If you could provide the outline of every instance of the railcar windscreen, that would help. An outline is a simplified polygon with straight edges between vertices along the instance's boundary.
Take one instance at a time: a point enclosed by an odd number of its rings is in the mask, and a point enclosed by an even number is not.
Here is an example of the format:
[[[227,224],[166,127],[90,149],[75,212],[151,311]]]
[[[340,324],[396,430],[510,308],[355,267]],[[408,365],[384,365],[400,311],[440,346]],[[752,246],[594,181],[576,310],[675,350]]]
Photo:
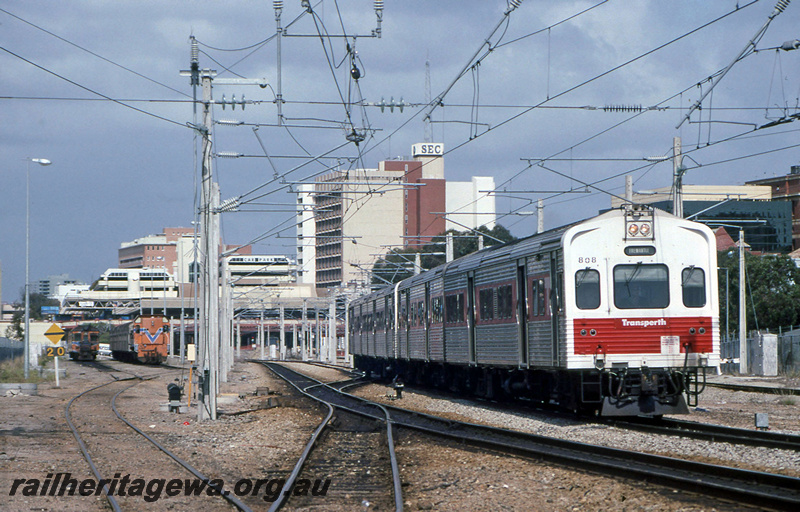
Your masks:
[[[670,302],[668,280],[668,269],[666,265],[660,264],[647,264],[640,263],[632,265],[628,264],[614,266],[614,296],[615,306],[620,309],[662,309],[668,307]]]
[[[575,280],[576,305],[580,309],[597,309],[600,305],[601,294],[600,287],[600,276],[598,271],[593,269],[585,269],[576,271]]]

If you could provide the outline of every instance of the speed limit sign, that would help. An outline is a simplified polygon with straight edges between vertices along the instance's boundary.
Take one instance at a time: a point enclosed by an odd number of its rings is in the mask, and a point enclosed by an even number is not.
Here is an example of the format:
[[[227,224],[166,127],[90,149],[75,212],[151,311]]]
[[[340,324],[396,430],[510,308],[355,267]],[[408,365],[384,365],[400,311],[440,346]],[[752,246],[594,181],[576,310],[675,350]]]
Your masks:
[[[57,346],[55,347],[46,347],[46,356],[49,357],[60,356],[64,356],[65,354],[65,347],[61,346]]]

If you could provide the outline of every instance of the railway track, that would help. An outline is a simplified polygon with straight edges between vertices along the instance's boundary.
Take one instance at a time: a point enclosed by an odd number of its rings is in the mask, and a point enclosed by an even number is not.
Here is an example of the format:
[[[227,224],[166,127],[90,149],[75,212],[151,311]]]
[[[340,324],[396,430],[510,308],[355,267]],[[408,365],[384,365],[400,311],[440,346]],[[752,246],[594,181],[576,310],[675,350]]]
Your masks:
[[[770,387],[738,384],[716,383],[706,382],[706,386],[735,391],[770,394],[786,396],[800,396],[800,389],[781,387]]]
[[[679,419],[665,418],[632,417],[623,419],[611,418],[591,418],[589,421],[624,429],[669,436],[676,436],[712,442],[723,442],[739,445],[779,449],[794,451],[800,451],[800,435],[751,429],[738,428]],[[514,412],[534,410],[543,414],[573,420],[577,419],[574,414],[531,406],[520,407],[516,405],[500,401],[490,401],[494,406]],[[354,386],[371,382],[372,381],[353,382]],[[758,392],[762,392],[762,388],[758,388]],[[781,388],[776,388],[776,392]]]
[[[800,506],[800,478],[694,462],[686,460],[579,443],[497,428],[460,422],[391,406],[383,406],[390,412],[395,425],[457,440],[471,445],[480,446],[508,453],[595,471],[601,473],[649,481],[653,483],[768,509],[783,510],[797,510]],[[336,397],[325,398],[340,407],[363,411],[367,415],[371,406],[369,401],[342,392]],[[327,386],[326,396],[332,392],[334,386]]]
[[[601,423],[632,430],[665,435],[673,435],[715,442],[725,442],[734,444],[796,451],[800,451],[800,436],[798,435],[749,429],[745,429],[697,422],[685,420],[662,418],[658,419],[642,418],[633,418],[624,420],[600,420]]]
[[[401,511],[404,507],[398,466],[394,450],[393,421],[388,412],[383,406],[377,404],[365,406],[356,409],[345,406],[336,399],[341,395],[328,385],[278,364],[258,361],[302,393],[324,404],[328,409],[328,413],[315,431],[291,474],[287,479],[279,498],[273,504],[269,511],[276,511],[290,503],[294,508],[308,507],[307,497],[294,498],[292,488],[304,472],[325,470],[337,484],[327,495],[327,500],[338,499],[347,507],[353,507],[352,497],[357,496],[361,501],[355,504],[357,508],[384,507],[394,506],[395,510]],[[376,428],[375,421],[386,425],[385,429]],[[393,500],[386,499],[391,495]]]
[[[66,420],[76,440],[96,479],[95,495],[103,494],[114,511],[151,509],[155,501],[168,497],[170,506],[184,510],[217,510],[226,501],[238,510],[247,511],[251,510],[230,492],[202,492],[190,494],[184,490],[173,496],[166,494],[163,484],[156,497],[157,486],[151,486],[155,476],[166,481],[190,482],[186,478],[191,475],[195,479],[191,485],[203,483],[203,489],[214,488],[214,482],[177,456],[122,416],[116,405],[118,397],[145,380],[156,378],[158,374],[147,376],[132,376],[107,382],[89,389],[75,396],[68,402],[65,412]],[[121,453],[125,455],[125,467],[121,469],[119,461]],[[138,478],[142,483],[138,492],[134,492]]]

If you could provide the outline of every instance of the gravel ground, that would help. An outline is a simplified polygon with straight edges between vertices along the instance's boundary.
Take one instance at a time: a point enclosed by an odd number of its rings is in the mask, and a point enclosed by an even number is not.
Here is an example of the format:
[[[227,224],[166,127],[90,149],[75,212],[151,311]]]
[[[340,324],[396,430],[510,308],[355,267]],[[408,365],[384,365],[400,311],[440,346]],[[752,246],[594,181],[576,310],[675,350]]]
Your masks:
[[[461,399],[440,399],[425,391],[412,391],[406,388],[401,400],[391,400],[395,392],[385,385],[371,384],[351,391],[358,396],[406,408],[459,420],[533,433],[539,435],[650,453],[742,468],[747,468],[800,477],[800,453],[792,451],[707,442],[673,436],[665,436],[636,432],[610,426],[592,424],[561,417],[555,417],[540,413],[514,410],[484,402]],[[709,387],[695,412],[689,416],[678,417],[695,421],[748,428],[754,428],[754,412],[769,412],[770,425],[781,424],[780,431],[800,434],[800,406],[782,403],[780,396],[754,393],[734,392]]]
[[[556,466],[509,457],[399,431],[397,445],[407,510],[651,510],[682,511],[750,509],[628,480],[610,478]],[[194,406],[187,415],[164,412],[158,406],[166,401],[166,385],[174,379],[177,372],[165,372],[161,378],[139,384],[117,402],[121,413],[208,476],[222,479],[228,487],[243,479],[268,481],[286,476],[322,417],[318,407],[290,397],[293,393],[260,365],[239,362],[222,388],[219,421],[197,423]],[[8,496],[14,478],[45,479],[47,472],[71,472],[75,478],[92,478],[63,417],[67,401],[78,392],[111,379],[112,374],[67,361],[68,375],[59,389],[47,384],[40,386],[39,396],[0,397],[0,407],[5,412],[0,429],[0,507],[4,510],[106,510],[104,497]],[[619,443],[641,449],[644,442],[653,444],[647,451],[699,450],[697,456],[744,462],[755,459],[772,471],[795,475],[800,462],[797,457],[770,450],[706,447],[689,440],[654,440],[653,436],[623,432],[613,428],[581,425],[519,412],[507,412],[484,403],[450,399],[440,400],[407,389],[398,405],[515,428],[612,445]],[[752,426],[754,412],[769,412],[773,429],[800,431],[799,407],[783,397],[708,389],[692,419]],[[337,482],[332,481],[327,502],[324,496],[315,497],[301,510],[332,509]],[[265,500],[266,489],[262,487],[257,494],[242,499],[255,510],[266,510],[271,503]],[[389,387],[372,385],[358,391],[371,399],[386,399]],[[325,380],[341,380],[340,371],[311,366],[309,371]],[[366,502],[350,495],[354,510],[387,510],[386,506]],[[166,497],[151,504],[153,510],[180,509]],[[282,407],[261,409],[262,403],[270,397],[284,402]],[[256,388],[267,386],[272,391],[271,397],[255,396]],[[119,452],[118,468],[125,470],[129,457]],[[130,370],[130,366],[112,362],[112,366]],[[324,480],[323,468],[316,477]],[[152,478],[162,478],[166,475],[146,475]],[[222,503],[220,510],[231,509]]]

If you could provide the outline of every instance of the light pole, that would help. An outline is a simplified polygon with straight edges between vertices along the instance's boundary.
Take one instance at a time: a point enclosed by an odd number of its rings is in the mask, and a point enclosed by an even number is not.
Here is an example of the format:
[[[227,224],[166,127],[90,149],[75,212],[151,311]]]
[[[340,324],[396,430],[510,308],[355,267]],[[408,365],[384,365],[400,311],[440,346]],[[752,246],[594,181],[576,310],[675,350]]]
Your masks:
[[[30,184],[30,161],[43,166],[51,165],[51,160],[40,158],[33,158],[27,157],[26,162],[26,251],[25,288],[24,331],[24,377],[27,381],[29,374],[30,344],[30,336],[29,332],[30,324],[30,302],[29,279],[30,241]]]

